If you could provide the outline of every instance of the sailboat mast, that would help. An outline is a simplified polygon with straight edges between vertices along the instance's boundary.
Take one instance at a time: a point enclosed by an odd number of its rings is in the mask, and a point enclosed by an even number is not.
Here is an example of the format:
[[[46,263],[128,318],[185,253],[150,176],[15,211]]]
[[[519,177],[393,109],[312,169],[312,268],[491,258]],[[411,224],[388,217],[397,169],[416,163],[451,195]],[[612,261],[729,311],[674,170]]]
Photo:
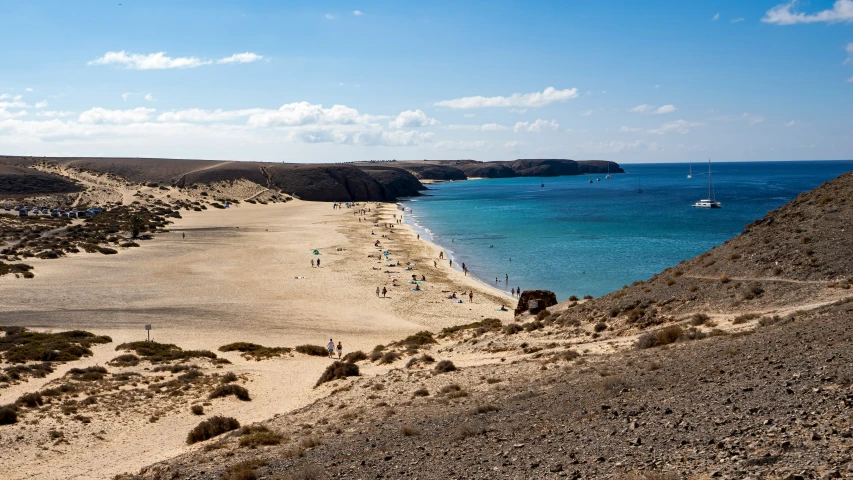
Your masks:
[[[711,195],[711,184],[712,186],[711,179],[711,162],[709,158],[709,164],[708,183],[708,198],[709,200],[713,200],[712,196]]]

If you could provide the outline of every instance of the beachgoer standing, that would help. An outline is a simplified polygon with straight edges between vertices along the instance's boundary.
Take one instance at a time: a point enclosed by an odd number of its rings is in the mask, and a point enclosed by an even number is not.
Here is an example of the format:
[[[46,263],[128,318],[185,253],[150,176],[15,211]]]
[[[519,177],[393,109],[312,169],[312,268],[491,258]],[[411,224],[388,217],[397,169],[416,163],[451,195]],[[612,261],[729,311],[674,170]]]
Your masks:
[[[384,287],[382,289],[382,297],[385,298],[387,293],[387,289],[388,288]]]
[[[515,290],[513,287],[511,290],[511,294],[514,298],[515,296]]]
[[[469,291],[469,302],[472,303],[473,303],[473,290]]]
[[[338,358],[340,361],[342,354],[342,343],[339,341],[337,345],[337,350]]]
[[[434,268],[437,268],[437,263],[438,262],[434,261]]]
[[[505,283],[508,284],[508,274],[505,275],[506,280]]]
[[[182,233],[182,239],[185,239],[185,233]]]
[[[376,287],[376,296],[379,297],[380,293],[380,288],[378,287]]]
[[[311,264],[313,269],[315,266],[315,261],[312,257]]]
[[[333,358],[334,351],[335,347],[335,345],[331,337],[327,345],[327,349],[329,354],[329,358]]]
[[[463,261],[462,266],[462,268],[464,275],[468,276],[467,275],[467,269],[465,264]]]
[[[317,266],[319,269],[320,265],[320,260],[318,257],[317,262]]]
[[[521,292],[520,287],[516,287],[516,292],[520,299]]]
[[[449,266],[452,267],[452,259],[450,259],[449,262]]]

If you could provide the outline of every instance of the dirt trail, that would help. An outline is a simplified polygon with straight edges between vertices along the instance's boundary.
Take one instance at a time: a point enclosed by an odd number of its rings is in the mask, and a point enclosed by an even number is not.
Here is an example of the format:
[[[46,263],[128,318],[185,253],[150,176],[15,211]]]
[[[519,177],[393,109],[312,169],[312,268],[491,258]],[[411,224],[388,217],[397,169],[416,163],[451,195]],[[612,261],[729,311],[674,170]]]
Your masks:
[[[780,282],[800,284],[817,284],[819,285],[833,283],[829,280],[801,280],[787,279],[776,277],[728,277],[733,281],[753,281],[776,282]],[[719,280],[720,276],[689,275],[685,274],[684,277],[689,278],[713,280]]]

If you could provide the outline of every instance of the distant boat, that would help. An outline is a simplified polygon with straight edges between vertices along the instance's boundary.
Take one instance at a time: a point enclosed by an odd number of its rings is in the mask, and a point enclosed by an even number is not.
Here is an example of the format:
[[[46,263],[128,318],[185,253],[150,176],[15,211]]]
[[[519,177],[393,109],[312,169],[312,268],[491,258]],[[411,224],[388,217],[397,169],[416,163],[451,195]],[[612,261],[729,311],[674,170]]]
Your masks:
[[[708,196],[706,199],[702,199],[693,204],[693,207],[702,208],[721,208],[721,203],[715,200],[715,197],[712,185],[711,168],[711,163],[709,158],[708,167]]]
[[[609,162],[607,165],[607,174],[605,178],[607,179],[611,179],[612,177],[610,173],[609,172]]]
[[[639,193],[643,193],[643,189],[641,187],[640,179],[638,179],[638,188],[637,192]]]
[[[545,188],[543,187],[545,186],[543,182],[540,186],[540,188]]]
[[[688,179],[692,179],[693,175],[692,174],[692,163],[691,161],[689,169],[690,168],[689,172],[687,176]]]
[[[594,181],[590,178],[588,181],[588,183],[592,184],[593,182]]]

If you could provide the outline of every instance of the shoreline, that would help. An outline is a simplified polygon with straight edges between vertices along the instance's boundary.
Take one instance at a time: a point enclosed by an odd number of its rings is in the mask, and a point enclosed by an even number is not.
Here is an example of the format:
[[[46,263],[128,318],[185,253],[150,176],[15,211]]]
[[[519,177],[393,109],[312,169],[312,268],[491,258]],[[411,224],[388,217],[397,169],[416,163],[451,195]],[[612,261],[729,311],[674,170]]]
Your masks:
[[[137,404],[122,405],[123,415],[115,418],[100,406],[80,411],[92,419],[90,424],[69,421],[62,416],[41,418],[37,424],[29,424],[36,414],[28,412],[16,427],[0,426],[0,459],[15,479],[102,478],[131,471],[194,449],[183,442],[186,432],[209,415],[228,415],[248,424],[297,410],[327,396],[329,391],[312,387],[331,360],[297,354],[257,362],[242,358],[238,352],[220,353],[219,346],[234,342],[251,342],[270,347],[325,344],[329,337],[344,341],[344,353],[361,350],[369,353],[375,345],[396,341],[424,329],[437,333],[445,327],[469,323],[491,317],[509,323],[513,318],[512,310],[498,312],[500,302],[511,307],[510,298],[443,264],[435,268],[431,262],[440,247],[423,240],[418,243],[414,229],[397,224],[386,240],[370,220],[393,222],[396,203],[370,203],[351,209],[332,210],[332,203],[293,201],[282,204],[258,205],[242,204],[231,209],[187,212],[163,233],[137,247],[111,256],[83,253],[55,260],[30,259],[36,275],[33,279],[0,278],[0,296],[4,303],[4,324],[31,327],[40,331],[85,330],[112,337],[112,343],[92,347],[93,356],[57,365],[53,374],[0,389],[0,405],[14,402],[20,395],[56,386],[68,370],[106,364],[110,374],[133,372],[149,375],[138,368],[110,367],[106,362],[118,355],[116,344],[145,339],[144,323],[153,323],[152,340],[175,344],[186,350],[209,350],[233,362],[222,370],[208,369],[208,362],[197,362],[207,374],[232,371],[245,378],[253,401],[213,400],[202,418],[189,413],[190,398],[178,397],[179,408],[164,406],[159,399],[143,400],[142,411],[163,411],[156,423],[131,412]],[[428,277],[420,292],[412,291],[403,270],[386,266],[373,242],[380,238],[394,261],[416,264],[412,273]],[[403,366],[403,359],[388,365],[364,364],[361,375],[369,378]],[[65,430],[68,443],[45,450],[41,449],[50,429]],[[474,303],[447,301],[445,291],[475,291]],[[387,298],[376,298],[374,288],[384,285],[389,291]],[[26,425],[20,440],[6,433]],[[322,268],[311,268],[310,259],[322,259]],[[373,210],[365,216],[353,215],[361,207]],[[128,452],[118,461],[110,452]]]

